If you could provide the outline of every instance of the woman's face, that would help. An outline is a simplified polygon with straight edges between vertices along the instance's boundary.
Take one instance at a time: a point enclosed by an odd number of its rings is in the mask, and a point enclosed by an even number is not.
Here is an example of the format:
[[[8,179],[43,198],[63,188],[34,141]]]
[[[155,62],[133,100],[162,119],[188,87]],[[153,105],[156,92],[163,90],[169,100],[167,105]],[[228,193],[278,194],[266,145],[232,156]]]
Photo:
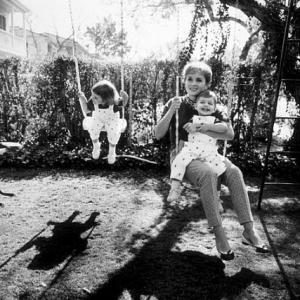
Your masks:
[[[185,82],[185,87],[186,91],[190,98],[195,99],[197,95],[201,94],[200,93],[208,88],[208,83],[207,85],[206,80],[202,73],[199,72],[199,71],[195,71],[192,73],[190,73],[186,75]]]
[[[213,97],[207,98],[202,97],[200,96],[196,104],[196,108],[199,114],[200,115],[205,116],[210,115],[215,112],[216,107],[215,106],[215,102]]]

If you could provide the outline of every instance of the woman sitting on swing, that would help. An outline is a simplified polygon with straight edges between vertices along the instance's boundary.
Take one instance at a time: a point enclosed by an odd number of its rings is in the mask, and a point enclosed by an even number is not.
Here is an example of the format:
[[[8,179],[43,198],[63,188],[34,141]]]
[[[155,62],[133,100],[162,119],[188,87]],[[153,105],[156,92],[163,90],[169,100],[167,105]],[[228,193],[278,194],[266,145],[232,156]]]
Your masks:
[[[98,159],[101,151],[101,144],[99,140],[100,132],[102,131],[106,131],[109,144],[108,161],[109,164],[113,164],[116,159],[116,146],[120,138],[121,133],[126,129],[126,121],[122,115],[121,117],[122,110],[120,104],[120,98],[124,108],[128,101],[128,96],[125,91],[121,91],[121,98],[119,95],[114,85],[109,80],[101,80],[94,85],[91,90],[92,91],[92,95],[88,101],[83,92],[79,91],[79,98],[83,112],[85,117],[83,121],[83,128],[89,132],[93,144],[92,159]]]
[[[169,132],[171,148],[170,154],[171,162],[175,157],[175,138],[176,110],[178,110],[179,151],[181,150],[185,140],[187,132],[191,132],[191,124],[188,122],[190,118],[190,113],[193,109],[199,95],[210,87],[212,76],[211,68],[203,62],[190,62],[184,67],[183,74],[184,83],[187,94],[183,97],[176,97],[169,100],[165,105],[162,117],[156,126],[155,131],[156,138],[161,139]],[[218,197],[217,185],[218,177],[212,166],[205,161],[197,158],[191,161],[186,168],[184,177],[190,182],[199,188],[201,201],[208,221],[209,227],[212,227],[215,237],[215,243],[221,259],[226,260],[230,260],[234,259],[234,253],[231,249],[224,229],[218,207]],[[233,204],[238,216],[239,222],[244,228],[242,235],[242,242],[255,248],[256,252],[265,253],[269,252],[268,247],[263,243],[255,229],[249,199],[241,170],[227,159],[224,159],[225,168],[225,172],[220,176],[221,182],[228,186]],[[228,130],[222,133],[215,133],[207,130],[206,135],[218,139],[233,139],[233,130],[230,123],[228,123]],[[196,125],[194,130],[200,133],[202,125]]]

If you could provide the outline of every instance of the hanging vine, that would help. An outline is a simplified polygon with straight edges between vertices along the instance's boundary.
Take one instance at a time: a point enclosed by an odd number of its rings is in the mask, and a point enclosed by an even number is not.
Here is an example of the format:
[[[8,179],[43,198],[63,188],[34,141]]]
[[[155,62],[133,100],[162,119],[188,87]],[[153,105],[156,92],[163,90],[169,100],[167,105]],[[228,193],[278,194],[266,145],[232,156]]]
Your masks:
[[[208,20],[204,18],[204,9],[205,7],[202,1],[198,0],[197,0],[195,4],[195,11],[190,30],[186,43],[187,43],[187,45],[183,47],[179,54],[179,69],[181,70],[185,64],[189,61],[195,49],[196,44],[199,37],[198,35],[199,29],[205,26],[208,22]]]

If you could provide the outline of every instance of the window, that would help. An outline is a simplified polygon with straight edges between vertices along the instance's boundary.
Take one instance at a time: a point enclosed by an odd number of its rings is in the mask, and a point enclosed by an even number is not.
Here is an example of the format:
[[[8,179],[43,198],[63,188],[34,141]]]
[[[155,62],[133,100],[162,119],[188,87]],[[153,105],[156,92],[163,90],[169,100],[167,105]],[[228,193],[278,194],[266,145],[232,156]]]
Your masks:
[[[5,16],[1,15],[0,16],[0,29],[5,30],[6,30],[6,20]]]

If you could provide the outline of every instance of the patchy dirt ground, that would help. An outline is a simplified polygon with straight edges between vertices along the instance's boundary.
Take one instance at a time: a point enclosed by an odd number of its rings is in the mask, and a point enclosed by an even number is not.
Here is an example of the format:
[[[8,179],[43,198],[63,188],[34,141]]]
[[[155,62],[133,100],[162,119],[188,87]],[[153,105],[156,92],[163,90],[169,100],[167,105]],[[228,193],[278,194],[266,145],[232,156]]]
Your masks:
[[[252,248],[242,245],[241,240],[242,229],[238,224],[226,190],[221,190],[225,208],[223,216],[225,226],[236,257],[234,261],[222,262],[217,256],[213,238],[207,226],[204,214],[195,191],[187,189],[183,193],[182,210],[166,215],[165,202],[169,187],[167,175],[159,172],[132,170],[119,172],[97,171],[25,171],[1,170],[0,190],[15,193],[14,198],[0,196],[0,294],[0,300],[25,299],[65,299],[150,300],[255,299],[296,299],[300,294],[300,191],[283,188],[279,186],[267,189],[264,195],[263,210],[259,215],[255,210],[258,193],[257,180],[248,178],[247,184],[257,227],[262,237],[270,244],[273,254],[256,254]]]

